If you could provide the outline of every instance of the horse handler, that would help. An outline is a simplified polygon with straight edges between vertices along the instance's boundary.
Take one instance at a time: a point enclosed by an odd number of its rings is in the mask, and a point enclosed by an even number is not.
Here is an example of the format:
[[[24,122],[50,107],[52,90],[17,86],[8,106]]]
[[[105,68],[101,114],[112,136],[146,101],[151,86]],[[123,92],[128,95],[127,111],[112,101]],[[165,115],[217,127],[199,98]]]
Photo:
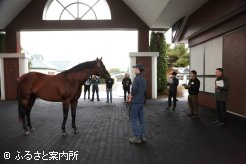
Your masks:
[[[133,66],[136,76],[133,81],[131,93],[128,97],[128,101],[130,102],[130,108],[131,108],[130,112],[130,116],[132,125],[133,133],[134,136],[129,138],[129,143],[134,144],[146,143],[145,133],[145,129],[144,112],[145,93],[146,91],[146,81],[143,76],[144,67],[142,64],[138,64],[135,66]],[[139,120],[139,125],[141,126],[138,126],[138,122]]]

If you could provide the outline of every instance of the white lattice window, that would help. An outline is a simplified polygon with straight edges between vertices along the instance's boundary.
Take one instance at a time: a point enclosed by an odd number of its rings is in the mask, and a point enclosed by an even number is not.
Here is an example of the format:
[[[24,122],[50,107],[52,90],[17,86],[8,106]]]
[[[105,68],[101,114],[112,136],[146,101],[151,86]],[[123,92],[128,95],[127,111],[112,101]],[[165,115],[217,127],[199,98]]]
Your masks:
[[[106,1],[107,0],[49,0],[47,3],[43,13],[43,20],[110,20],[111,16],[110,9]]]

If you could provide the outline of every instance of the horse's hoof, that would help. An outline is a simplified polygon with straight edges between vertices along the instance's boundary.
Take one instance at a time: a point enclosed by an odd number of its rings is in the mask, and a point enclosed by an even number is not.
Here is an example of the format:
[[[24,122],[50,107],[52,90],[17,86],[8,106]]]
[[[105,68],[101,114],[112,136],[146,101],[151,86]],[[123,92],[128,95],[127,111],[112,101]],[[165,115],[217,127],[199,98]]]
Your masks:
[[[79,134],[81,132],[79,130],[75,130],[74,132],[75,134]]]
[[[29,131],[25,131],[25,136],[27,136],[32,133]]]
[[[61,135],[64,137],[68,136],[68,134],[69,133],[65,132]]]
[[[35,132],[35,129],[34,128],[30,128],[29,130],[31,133]]]

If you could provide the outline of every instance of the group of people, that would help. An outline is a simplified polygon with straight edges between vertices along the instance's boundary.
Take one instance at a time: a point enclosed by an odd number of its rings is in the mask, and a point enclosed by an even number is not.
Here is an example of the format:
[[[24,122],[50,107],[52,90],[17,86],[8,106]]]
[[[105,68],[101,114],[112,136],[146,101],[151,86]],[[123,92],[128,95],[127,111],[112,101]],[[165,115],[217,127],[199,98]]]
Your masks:
[[[130,118],[133,132],[133,136],[129,138],[129,143],[134,144],[146,143],[145,132],[144,109],[145,98],[145,94],[147,90],[147,85],[146,81],[143,76],[144,68],[143,64],[136,64],[133,68],[136,76],[132,82],[127,73],[126,72],[125,77],[122,81],[123,88],[124,92],[124,102],[128,102],[130,105]],[[223,74],[223,68],[217,68],[215,73],[216,77],[215,84],[215,95],[217,110],[217,115],[218,119],[212,124],[223,127],[225,124],[227,119],[226,112],[226,101],[228,96],[229,86],[229,81]],[[190,78],[188,84],[182,84],[188,91],[188,103],[190,111],[191,112],[187,115],[192,118],[199,118],[198,113],[198,97],[200,85],[200,81],[197,77],[197,73],[194,69],[190,73]],[[176,107],[177,96],[177,89],[179,82],[176,72],[172,72],[170,77],[168,79],[169,92],[168,93],[168,105],[167,110],[171,109],[175,111]],[[90,85],[92,85],[92,92],[93,92],[91,101],[94,101],[94,93],[97,92],[97,100],[100,101],[98,93],[98,85],[100,82],[99,78],[93,75],[93,77],[88,79],[85,84],[84,93],[84,99],[86,99],[86,92],[88,92],[88,99],[90,99]],[[112,87],[114,83],[113,78],[108,78],[110,79],[106,79],[107,101],[112,103]],[[173,105],[171,104],[173,100]]]
[[[91,76],[93,77],[89,77],[89,79],[85,82],[84,87],[84,101],[86,98],[86,93],[89,100],[94,101],[94,95],[96,92],[97,100],[98,101],[100,101],[99,96],[99,90],[98,86],[100,83],[100,78],[95,75]],[[131,88],[132,82],[130,78],[128,73],[125,73],[125,76],[122,81],[122,86],[124,93],[124,102],[128,101],[127,100],[127,96],[130,94],[130,90]],[[110,103],[108,102],[112,103],[112,88],[114,83],[114,79],[110,77],[111,78],[109,78],[105,80],[106,85],[107,101],[105,102]],[[92,84],[92,99],[90,99],[90,90]]]
[[[228,95],[229,87],[229,80],[224,76],[222,68],[217,68],[215,73],[216,77],[215,84],[215,96],[217,111],[217,120],[213,124],[221,127],[225,126],[226,120],[227,120],[226,107],[226,103]],[[188,85],[184,84],[183,85],[188,91],[189,95],[188,96],[188,103],[190,111],[188,115],[189,117],[194,118],[199,118],[198,113],[198,97],[200,85],[200,81],[197,77],[197,73],[194,69],[190,73],[190,79],[188,83]],[[179,81],[176,76],[177,74],[176,72],[172,72],[172,73],[168,80],[169,91],[168,94],[168,105],[167,110],[171,110],[172,100],[170,99],[173,99],[173,105],[172,109],[175,111],[177,98],[176,99],[177,91],[177,86],[179,85]]]
[[[99,96],[99,89],[98,85],[100,84],[100,78],[95,75],[94,75],[91,77],[85,82],[84,87],[84,100],[86,99],[86,95],[88,92],[88,98],[90,101],[94,101],[94,96],[96,91],[97,101],[100,101]],[[105,102],[110,103],[108,102],[112,103],[112,87],[114,83],[114,82],[113,78],[109,77],[111,78],[106,79],[105,84],[106,82],[106,89],[107,97],[107,101]],[[92,99],[90,99],[90,88],[92,84]]]
[[[100,101],[99,96],[99,89],[98,85],[100,84],[100,79],[96,75],[92,75],[92,77],[88,77],[90,78],[85,82],[84,87],[84,100],[86,100],[86,94],[90,101],[94,101],[94,96],[96,92],[97,100],[98,101]],[[130,93],[130,88],[132,84],[132,82],[130,78],[128,73],[125,73],[125,76],[122,81],[122,85],[124,93],[124,102],[128,101],[127,100],[127,97]],[[112,88],[114,83],[114,79],[110,77],[111,78],[109,78],[105,80],[106,86],[107,101],[105,102],[110,103],[108,102],[112,103]],[[90,90],[92,84],[92,99],[90,99]]]
[[[146,143],[145,133],[144,110],[144,106],[146,87],[146,81],[143,76],[144,68],[142,64],[138,64],[133,67],[136,77],[134,78],[131,91],[128,97],[128,101],[131,102],[131,110],[130,115],[132,126],[133,133],[133,137],[129,137],[129,142],[133,144]],[[217,68],[215,73],[216,77],[215,84],[215,95],[217,110],[217,119],[213,124],[217,126],[224,127],[227,120],[226,107],[226,103],[228,95],[229,87],[229,80],[224,76],[223,72],[224,72],[222,68]],[[199,118],[198,113],[198,97],[200,85],[200,81],[197,77],[197,73],[194,69],[190,73],[190,78],[187,86],[185,83],[184,86],[188,91],[189,95],[188,96],[188,103],[190,111],[188,115],[192,118]],[[176,99],[177,91],[177,86],[179,85],[179,81],[177,77],[177,73],[173,71],[168,80],[169,89],[168,100],[168,105],[167,110],[171,109],[175,111],[177,98]],[[173,107],[172,103],[171,99],[173,99]],[[137,123],[137,122],[139,122],[139,127]]]

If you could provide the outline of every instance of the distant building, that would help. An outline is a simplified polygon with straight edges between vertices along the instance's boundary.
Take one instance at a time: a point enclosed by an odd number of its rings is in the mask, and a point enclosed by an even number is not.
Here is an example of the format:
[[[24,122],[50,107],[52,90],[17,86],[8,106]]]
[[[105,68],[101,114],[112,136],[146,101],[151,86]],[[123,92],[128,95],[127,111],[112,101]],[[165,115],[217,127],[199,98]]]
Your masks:
[[[167,71],[167,77],[169,77],[172,72],[175,71],[177,72],[177,77],[179,80],[179,85],[186,84],[188,83],[189,77],[189,66],[185,67],[169,67],[169,69]]]
[[[71,67],[71,62],[69,61],[49,61],[49,63],[51,63],[53,65],[58,69],[56,70],[57,72],[58,73],[71,68],[72,66]]]
[[[50,75],[54,75],[57,74],[57,68],[53,65],[44,60],[43,56],[39,54],[33,54],[35,55],[31,55],[31,62],[29,72],[39,72]]]
[[[179,79],[179,83],[180,85],[185,84],[187,84],[189,79],[189,66],[187,67],[178,67],[173,69],[177,70],[177,78]]]

